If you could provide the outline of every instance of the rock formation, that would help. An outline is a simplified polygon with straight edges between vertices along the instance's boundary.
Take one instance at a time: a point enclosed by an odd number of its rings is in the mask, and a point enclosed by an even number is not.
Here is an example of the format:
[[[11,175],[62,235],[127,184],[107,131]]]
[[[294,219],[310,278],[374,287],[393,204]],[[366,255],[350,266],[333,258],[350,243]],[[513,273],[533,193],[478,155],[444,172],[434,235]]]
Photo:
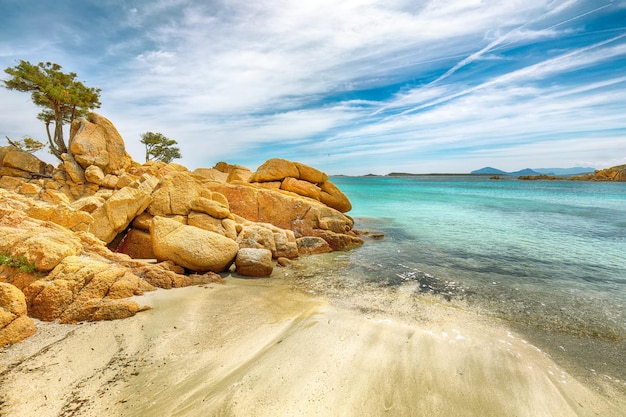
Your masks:
[[[590,173],[579,176],[569,178],[573,180],[598,181],[626,181],[626,165],[621,165],[605,169],[600,170],[596,170],[594,173]]]
[[[523,180],[563,180],[586,181],[611,181],[626,182],[626,164],[605,169],[597,170],[595,172],[569,177],[549,175],[544,174],[538,175],[531,175],[519,176],[518,179]]]
[[[277,259],[283,266],[301,255],[348,249],[364,242],[352,230],[353,220],[344,213],[352,209],[349,200],[321,171],[303,164],[279,159],[268,160],[254,172],[244,167],[221,162],[212,167],[190,171],[180,164],[156,162],[136,163],[126,152],[123,140],[111,122],[102,116],[93,113],[72,123],[68,150],[56,168],[12,146],[0,147],[0,260],[0,344],[15,343],[36,331],[30,317],[67,323],[91,320],[107,320],[129,317],[145,308],[126,298],[157,288],[171,288],[222,280],[216,273],[232,270],[242,276],[270,276]]]

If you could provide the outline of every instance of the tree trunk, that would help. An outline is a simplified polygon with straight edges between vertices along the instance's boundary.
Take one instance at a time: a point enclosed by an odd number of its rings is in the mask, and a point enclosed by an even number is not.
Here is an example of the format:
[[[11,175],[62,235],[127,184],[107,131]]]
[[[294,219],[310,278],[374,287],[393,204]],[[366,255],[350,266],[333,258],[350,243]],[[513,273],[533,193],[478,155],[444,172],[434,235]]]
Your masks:
[[[64,141],[63,134],[63,118],[62,111],[59,106],[55,106],[55,129],[54,134],[55,150],[54,148],[53,153],[58,159],[62,160],[61,156],[63,153],[67,153],[67,148]]]

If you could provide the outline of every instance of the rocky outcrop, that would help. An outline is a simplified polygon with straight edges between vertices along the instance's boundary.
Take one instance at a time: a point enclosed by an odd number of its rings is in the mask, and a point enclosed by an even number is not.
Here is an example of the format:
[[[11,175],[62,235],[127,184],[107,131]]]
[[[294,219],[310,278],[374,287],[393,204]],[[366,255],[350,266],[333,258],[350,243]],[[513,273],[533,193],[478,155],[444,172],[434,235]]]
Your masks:
[[[52,271],[65,257],[80,255],[82,248],[79,239],[69,230],[51,222],[42,222],[31,218],[22,212],[11,209],[0,208],[0,249],[0,253],[5,254],[14,259],[23,259],[25,264],[32,264],[37,270],[45,272]]]
[[[353,220],[344,213],[351,209],[350,202],[323,172],[301,163],[277,159],[268,160],[254,172],[245,167],[219,162],[212,168],[200,168],[191,172],[180,164],[158,162],[136,163],[126,152],[123,140],[111,122],[102,116],[93,113],[72,123],[67,151],[56,168],[13,146],[0,147],[0,253],[4,264],[0,263],[0,282],[5,293],[12,296],[9,308],[5,297],[0,299],[0,342],[12,343],[33,332],[31,317],[68,323],[81,321],[115,319],[131,316],[144,308],[127,298],[158,287],[171,288],[223,280],[217,273],[232,270],[242,275],[259,277],[271,275],[275,262],[289,266],[300,255],[347,249],[361,244],[362,240],[352,231]]]
[[[94,165],[100,168],[104,174],[120,175],[132,165],[132,159],[126,151],[124,141],[112,123],[107,119],[95,113],[90,113],[87,118],[81,118],[77,119],[72,122],[69,144],[68,148],[73,158],[83,169],[87,169],[89,166]]]
[[[347,197],[333,184],[329,180],[327,174],[301,163],[274,158],[269,160],[262,164],[252,176],[250,182],[255,183],[259,183],[272,188],[276,187],[282,190],[292,192],[301,196],[311,198],[320,202],[343,213],[347,212],[351,210],[351,205]]]
[[[541,174],[542,175],[527,175],[518,177],[519,180],[551,180],[549,181],[562,180],[587,181],[611,181],[626,182],[626,164],[605,169],[597,170],[592,173],[588,173],[583,175],[579,175],[570,177]]]
[[[363,241],[351,231],[354,223],[351,218],[336,210],[316,200],[299,196],[292,193],[268,189],[250,184],[228,184],[214,183],[208,185],[212,190],[224,195],[228,199],[231,212],[252,222],[261,223],[269,223],[279,228],[294,231],[295,237],[310,236],[316,236],[329,240],[329,244],[336,250],[342,250],[361,245]]]
[[[570,180],[597,181],[626,181],[626,165],[619,165],[607,169],[597,170],[593,173],[591,173],[580,176],[571,177]]]
[[[43,278],[35,281],[22,290],[26,298],[30,316],[46,321],[59,320],[63,323],[72,323],[91,320],[105,320],[125,318],[133,315],[142,309],[136,302],[122,299],[141,294],[145,291],[153,290],[154,287],[138,277],[125,268],[112,265],[109,263],[73,256],[65,258],[50,274]]]

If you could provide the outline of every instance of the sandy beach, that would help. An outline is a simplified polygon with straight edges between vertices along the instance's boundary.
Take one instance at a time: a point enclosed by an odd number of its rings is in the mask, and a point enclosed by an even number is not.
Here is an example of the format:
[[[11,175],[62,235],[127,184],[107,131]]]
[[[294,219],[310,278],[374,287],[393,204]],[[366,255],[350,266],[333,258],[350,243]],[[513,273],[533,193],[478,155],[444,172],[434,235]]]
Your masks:
[[[0,415],[9,416],[435,416],[619,416],[626,405],[623,397],[610,398],[586,387],[557,366],[547,355],[494,320],[435,303],[418,300],[422,320],[403,320],[380,312],[345,308],[323,297],[302,292],[283,279],[249,280],[227,277],[226,283],[152,292],[136,299],[154,308],[127,320],[71,325],[38,322],[39,332],[25,342],[0,350]]]

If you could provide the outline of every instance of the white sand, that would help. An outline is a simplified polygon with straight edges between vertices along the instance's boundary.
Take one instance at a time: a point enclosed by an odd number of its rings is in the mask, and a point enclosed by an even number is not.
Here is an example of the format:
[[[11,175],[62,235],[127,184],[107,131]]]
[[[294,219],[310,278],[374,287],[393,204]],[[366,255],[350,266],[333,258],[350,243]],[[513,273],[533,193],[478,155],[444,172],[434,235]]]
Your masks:
[[[321,298],[304,295],[275,280],[242,280],[229,278],[226,285],[217,284],[151,293],[137,299],[154,308],[127,320],[69,326],[39,322],[39,333],[23,343],[0,350],[0,416],[360,416],[621,416],[626,404],[624,398],[608,399],[588,389],[559,368],[545,354],[516,336],[499,323],[444,306],[423,304],[425,320],[410,322],[382,314],[363,314],[334,306]]]

